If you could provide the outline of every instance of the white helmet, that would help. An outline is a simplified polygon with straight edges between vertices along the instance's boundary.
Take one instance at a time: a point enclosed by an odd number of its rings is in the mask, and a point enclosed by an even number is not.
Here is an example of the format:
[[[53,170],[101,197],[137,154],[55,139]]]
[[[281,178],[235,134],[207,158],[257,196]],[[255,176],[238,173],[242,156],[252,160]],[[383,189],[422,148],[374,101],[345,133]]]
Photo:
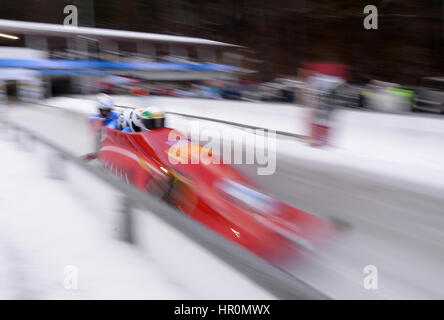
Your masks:
[[[139,132],[143,129],[140,116],[143,112],[146,109],[142,108],[138,108],[134,110],[133,111],[131,115],[129,124],[131,128],[132,132]]]
[[[128,109],[121,113],[118,120],[119,127],[121,131],[122,130],[131,124],[130,123],[130,122],[133,111],[132,109]]]
[[[114,104],[112,99],[106,94],[102,93],[97,95],[97,101],[98,109],[101,110],[112,111],[114,107]]]

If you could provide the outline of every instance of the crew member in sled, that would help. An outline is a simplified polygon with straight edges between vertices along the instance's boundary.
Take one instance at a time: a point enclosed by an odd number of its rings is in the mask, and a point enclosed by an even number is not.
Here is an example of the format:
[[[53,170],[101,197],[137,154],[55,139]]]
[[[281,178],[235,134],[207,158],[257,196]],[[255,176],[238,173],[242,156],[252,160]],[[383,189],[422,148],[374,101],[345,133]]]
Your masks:
[[[97,106],[100,113],[90,116],[89,119],[91,121],[103,121],[103,126],[113,129],[119,129],[119,125],[118,121],[120,114],[113,111],[114,107],[114,103],[112,99],[106,94],[102,93],[97,96]]]
[[[132,132],[134,133],[163,128],[165,127],[165,117],[163,112],[159,110],[154,107],[149,107],[145,109],[140,108],[133,111],[130,117],[128,125],[121,132]]]

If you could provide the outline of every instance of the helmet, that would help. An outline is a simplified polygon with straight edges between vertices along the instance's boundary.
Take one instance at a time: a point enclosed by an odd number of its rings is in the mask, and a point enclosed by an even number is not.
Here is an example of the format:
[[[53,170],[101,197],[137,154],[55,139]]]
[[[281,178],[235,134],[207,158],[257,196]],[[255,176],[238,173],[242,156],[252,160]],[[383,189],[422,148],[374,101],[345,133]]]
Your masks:
[[[131,117],[131,121],[130,125],[133,132],[136,132],[156,129],[164,127],[165,117],[161,111],[151,107],[145,109],[141,108],[134,110]]]
[[[97,96],[98,110],[112,111],[114,107],[114,104],[112,99],[106,94],[102,93],[98,95]]]
[[[163,112],[161,110],[154,107],[147,107],[140,115],[140,119],[145,130],[152,130],[162,128],[166,127],[165,126],[165,116]]]
[[[135,132],[140,132],[142,129],[142,124],[140,120],[140,117],[141,113],[145,110],[142,108],[138,108],[132,111],[129,124],[130,126],[132,131]]]
[[[119,129],[122,130],[131,124],[130,123],[130,122],[133,111],[132,109],[128,109],[121,113],[118,120]]]

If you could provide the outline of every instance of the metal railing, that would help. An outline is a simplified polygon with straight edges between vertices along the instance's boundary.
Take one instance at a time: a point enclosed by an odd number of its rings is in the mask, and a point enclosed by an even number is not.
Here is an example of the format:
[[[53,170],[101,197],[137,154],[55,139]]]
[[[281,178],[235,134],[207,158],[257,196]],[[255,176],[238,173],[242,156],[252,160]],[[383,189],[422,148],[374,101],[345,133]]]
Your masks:
[[[230,125],[248,129],[259,130],[271,130],[269,129],[240,123],[234,122],[218,119],[211,118],[198,116],[173,112],[164,112],[167,114],[176,115],[178,116],[191,118],[200,120],[216,122]],[[305,140],[309,138],[309,137],[304,135],[287,132],[286,131],[274,130],[278,136],[279,135],[286,136],[296,138],[301,140]]]
[[[180,113],[168,111],[164,113],[183,117],[201,120],[214,122],[221,123],[242,128],[246,129],[259,130],[270,130],[269,128],[265,128],[241,123],[218,119],[205,117],[194,115]],[[278,130],[274,130],[277,135],[286,136],[296,138],[302,140],[306,140],[310,138],[305,135],[299,134],[283,131]],[[116,105],[116,107],[126,109],[135,109],[132,107],[124,106],[120,105]]]

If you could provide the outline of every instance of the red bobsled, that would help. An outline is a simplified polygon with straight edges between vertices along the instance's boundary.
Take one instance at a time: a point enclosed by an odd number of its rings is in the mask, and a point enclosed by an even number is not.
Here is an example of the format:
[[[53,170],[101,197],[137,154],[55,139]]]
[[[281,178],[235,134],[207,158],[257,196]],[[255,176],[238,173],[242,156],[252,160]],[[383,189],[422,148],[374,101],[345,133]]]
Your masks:
[[[179,149],[176,140],[171,141],[171,136],[177,136],[181,133],[168,128],[164,128],[140,133],[125,133],[107,128],[103,128],[99,145],[98,159],[110,170],[124,181],[133,185],[144,192],[153,194],[163,199],[187,215],[221,235],[269,261],[293,259],[302,250],[314,250],[336,229],[330,222],[285,204],[265,194],[258,185],[239,172],[234,166],[222,163],[218,164],[192,163],[193,150],[202,151],[202,147],[186,139],[180,141]]]

